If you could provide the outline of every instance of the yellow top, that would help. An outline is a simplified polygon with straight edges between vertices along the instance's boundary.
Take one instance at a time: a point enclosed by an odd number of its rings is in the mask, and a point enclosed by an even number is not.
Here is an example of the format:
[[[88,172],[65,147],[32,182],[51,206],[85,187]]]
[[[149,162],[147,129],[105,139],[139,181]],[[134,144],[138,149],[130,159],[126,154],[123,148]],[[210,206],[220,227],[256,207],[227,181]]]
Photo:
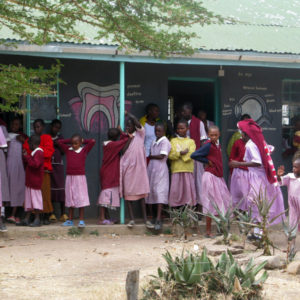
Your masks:
[[[194,161],[193,161],[190,156],[196,149],[195,141],[187,137],[186,138],[176,137],[178,138],[173,138],[171,141],[171,150],[169,156],[170,161],[171,159],[171,172],[173,173],[188,172],[193,173],[194,169]],[[188,153],[184,155],[181,155],[180,152],[186,149],[190,149]]]

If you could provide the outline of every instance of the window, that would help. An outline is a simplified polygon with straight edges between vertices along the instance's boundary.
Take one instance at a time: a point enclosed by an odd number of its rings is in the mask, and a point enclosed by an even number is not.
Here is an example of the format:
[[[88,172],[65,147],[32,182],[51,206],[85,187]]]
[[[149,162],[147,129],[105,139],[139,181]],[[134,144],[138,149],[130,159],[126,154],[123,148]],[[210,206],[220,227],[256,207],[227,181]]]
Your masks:
[[[296,131],[300,131],[300,80],[291,80],[287,79],[282,81],[282,136],[283,140],[282,141],[283,151],[292,148],[293,144],[293,139]]]

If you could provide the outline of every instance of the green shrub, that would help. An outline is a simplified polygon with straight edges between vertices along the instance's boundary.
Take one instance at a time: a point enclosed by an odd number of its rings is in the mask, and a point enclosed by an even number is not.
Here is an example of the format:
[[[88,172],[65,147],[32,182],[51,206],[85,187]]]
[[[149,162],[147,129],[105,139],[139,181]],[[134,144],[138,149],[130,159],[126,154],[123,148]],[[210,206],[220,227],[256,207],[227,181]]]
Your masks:
[[[252,258],[245,268],[241,268],[234,259],[230,251],[224,252],[215,266],[207,255],[205,248],[200,256],[189,253],[185,257],[183,252],[180,257],[173,258],[169,252],[163,255],[164,258],[167,263],[167,267],[165,271],[158,267],[158,275],[153,277],[149,284],[144,290],[144,300],[153,299],[201,299],[215,299],[221,294],[231,295],[233,299],[239,300],[250,299],[260,299],[260,293],[263,284],[268,276],[266,271],[257,279],[257,275],[264,267],[266,262],[256,266]]]

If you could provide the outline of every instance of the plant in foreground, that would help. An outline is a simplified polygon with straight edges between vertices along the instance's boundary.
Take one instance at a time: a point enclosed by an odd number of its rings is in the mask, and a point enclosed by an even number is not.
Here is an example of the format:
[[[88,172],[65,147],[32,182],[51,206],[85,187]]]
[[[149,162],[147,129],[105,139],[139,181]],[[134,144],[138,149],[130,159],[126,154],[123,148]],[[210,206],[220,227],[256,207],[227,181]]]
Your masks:
[[[241,212],[237,210],[235,212],[237,217],[237,221],[240,233],[242,234],[243,238],[243,246],[245,249],[245,245],[247,237],[253,227],[252,225],[254,220],[253,219],[252,208],[250,207],[248,211]]]
[[[274,253],[275,246],[269,237],[269,233],[268,229],[271,224],[280,217],[285,214],[285,211],[273,217],[270,216],[271,208],[276,198],[275,196],[271,201],[269,201],[266,189],[265,189],[264,193],[261,187],[259,191],[254,197],[253,202],[256,207],[258,211],[259,218],[258,223],[254,224],[255,223],[248,223],[248,225],[259,228],[261,233],[259,237],[258,243],[258,247],[263,249],[263,255],[271,255],[270,247],[272,247]]]
[[[71,227],[68,231],[68,235],[75,237],[77,237],[81,235],[82,234],[82,230],[78,229],[80,228],[75,227]]]
[[[167,268],[164,272],[158,267],[158,276],[154,276],[146,289],[144,289],[144,299],[197,299],[216,299],[218,294],[224,294],[231,295],[233,299],[259,299],[262,286],[268,276],[266,271],[258,278],[258,273],[265,267],[266,261],[257,266],[254,263],[253,257],[249,262],[245,268],[241,268],[234,259],[230,251],[224,252],[215,266],[207,255],[205,248],[200,256],[189,253],[186,256],[182,253],[180,257],[173,258],[169,252],[163,255],[164,258],[167,263]]]
[[[181,227],[183,231],[184,238],[187,239],[188,229],[192,228],[198,225],[198,215],[195,208],[192,208],[187,205],[178,208],[169,209],[168,212],[170,215],[171,221],[173,226],[177,225]]]
[[[218,230],[223,236],[223,240],[224,244],[230,244],[230,233],[231,227],[234,221],[234,217],[235,207],[234,209],[230,203],[230,205],[226,211],[220,209],[218,205],[213,200],[211,201],[213,206],[216,211],[217,215],[215,215],[211,213],[204,214],[205,216],[210,218],[214,220],[216,224]]]
[[[292,261],[293,261],[297,252],[295,249],[295,242],[298,229],[298,224],[291,226],[291,225],[288,218],[287,221],[282,221],[284,232],[287,238],[287,242],[286,258],[286,262],[287,264]]]

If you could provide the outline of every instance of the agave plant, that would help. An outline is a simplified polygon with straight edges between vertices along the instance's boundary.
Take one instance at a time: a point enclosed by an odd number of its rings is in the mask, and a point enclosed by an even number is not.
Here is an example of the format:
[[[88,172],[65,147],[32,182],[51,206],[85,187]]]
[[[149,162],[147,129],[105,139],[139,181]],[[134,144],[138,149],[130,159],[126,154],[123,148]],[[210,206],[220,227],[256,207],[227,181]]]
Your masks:
[[[261,233],[259,241],[259,247],[263,249],[263,255],[271,255],[270,247],[272,247],[274,252],[275,247],[274,243],[270,239],[268,229],[269,225],[270,225],[276,220],[280,217],[285,214],[286,210],[272,218],[270,216],[270,211],[273,204],[276,198],[275,197],[269,201],[266,188],[264,192],[261,187],[259,191],[256,195],[253,200],[252,200],[258,211],[259,218],[259,222],[257,224],[249,223],[252,227],[256,227],[260,229]]]
[[[169,252],[163,255],[164,258],[167,263],[167,271],[163,271],[158,267],[158,276],[152,276],[155,278],[150,281],[150,286],[144,290],[144,299],[192,299],[202,299],[206,298],[213,299],[217,298],[217,294],[225,294],[232,295],[232,299],[250,299],[250,297],[258,299],[261,288],[268,276],[266,271],[257,279],[258,274],[264,267],[266,262],[256,266],[252,258],[245,268],[241,268],[234,259],[230,251],[224,252],[215,266],[207,256],[206,248],[201,255],[196,255],[188,253],[185,257],[183,252],[180,257],[173,258]],[[159,294],[155,292],[159,290]]]
[[[203,214],[208,217],[209,217],[215,221],[218,230],[223,236],[223,240],[224,244],[229,244],[230,242],[230,233],[231,227],[234,221],[234,216],[235,208],[233,208],[231,204],[226,211],[223,210],[219,208],[215,201],[211,201],[211,202],[213,206],[216,211],[217,215],[215,215],[212,213]]]
[[[184,237],[184,239],[187,239],[188,232],[188,228],[189,229],[198,225],[198,215],[195,208],[191,208],[190,206],[186,205],[179,208],[168,209],[168,213],[170,214],[172,225],[177,225],[181,227],[183,231]]]
[[[295,249],[295,243],[296,237],[298,230],[298,223],[293,226],[290,223],[289,219],[286,220],[288,221],[282,221],[284,232],[287,238],[287,242],[286,259],[287,264],[292,261],[293,261],[297,252]]]
[[[254,224],[254,220],[251,206],[248,210],[248,211],[241,212],[237,210],[235,212],[238,218],[237,221],[240,233],[242,234],[243,238],[243,247],[245,248],[246,239],[249,233],[253,227],[252,224]]]

